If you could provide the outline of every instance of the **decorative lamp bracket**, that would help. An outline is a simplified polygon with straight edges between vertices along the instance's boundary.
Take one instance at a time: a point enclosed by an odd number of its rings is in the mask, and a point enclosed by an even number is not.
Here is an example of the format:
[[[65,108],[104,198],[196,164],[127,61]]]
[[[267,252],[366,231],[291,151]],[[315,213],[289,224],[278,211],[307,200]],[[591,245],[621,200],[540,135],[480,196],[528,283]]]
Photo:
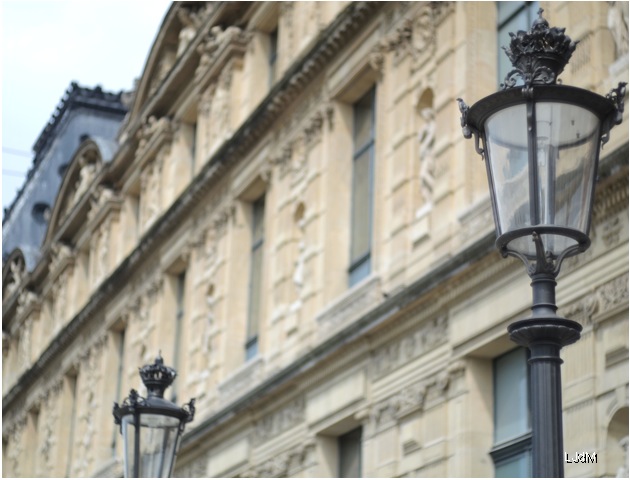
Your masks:
[[[480,134],[475,128],[471,127],[468,123],[468,113],[470,108],[461,98],[457,98],[457,100],[461,114],[460,122],[464,138],[469,139],[474,135],[475,141],[475,149],[478,154],[482,156],[482,160],[485,159],[485,153],[484,149],[480,145]]]

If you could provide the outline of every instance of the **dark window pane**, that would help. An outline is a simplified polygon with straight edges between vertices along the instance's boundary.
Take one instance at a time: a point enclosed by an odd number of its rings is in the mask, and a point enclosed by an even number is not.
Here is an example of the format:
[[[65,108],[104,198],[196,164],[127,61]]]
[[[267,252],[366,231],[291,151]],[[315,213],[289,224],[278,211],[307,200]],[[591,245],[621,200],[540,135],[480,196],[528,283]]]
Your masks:
[[[370,163],[371,152],[368,150],[354,161],[352,195],[352,222],[351,263],[368,252],[370,247],[370,226],[371,208]]]
[[[357,478],[361,477],[361,466],[362,462],[361,455],[361,449],[362,429],[361,427],[343,435],[338,438],[339,468],[339,478]]]
[[[498,462],[495,466],[495,478],[526,478],[531,476],[531,452],[528,450]]]
[[[265,199],[262,197],[252,205],[252,242],[250,256],[250,274],[248,312],[246,336],[246,359],[252,358],[258,352],[258,335],[261,318],[262,273],[263,263],[264,226],[265,206]]]
[[[495,359],[495,443],[500,443],[527,433],[530,429],[529,420],[528,379],[526,350],[521,348]]]
[[[371,90],[354,105],[354,148],[355,152],[360,150],[373,140],[373,118],[374,114],[373,95],[374,90]]]

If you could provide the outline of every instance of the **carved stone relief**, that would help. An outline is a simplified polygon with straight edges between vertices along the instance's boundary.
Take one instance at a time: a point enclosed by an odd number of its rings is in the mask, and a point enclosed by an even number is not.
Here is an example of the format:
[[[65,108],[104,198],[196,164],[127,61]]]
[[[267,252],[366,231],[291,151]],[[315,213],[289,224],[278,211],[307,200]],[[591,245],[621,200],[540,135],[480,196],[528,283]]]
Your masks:
[[[141,223],[145,228],[156,219],[160,211],[161,185],[161,163],[156,159],[144,170],[141,176]]]
[[[225,29],[218,25],[212,28],[204,40],[199,46],[197,50],[201,58],[198,66],[195,72],[195,78],[197,82],[210,70],[217,67],[222,67],[218,64],[217,60],[227,46],[231,44],[241,48],[242,52],[251,38],[251,34],[236,26],[231,25]]]
[[[75,255],[74,251],[69,246],[59,242],[54,242],[51,247],[51,255],[50,266],[49,268],[51,272],[57,272],[64,264],[73,262]]]
[[[618,58],[624,55],[628,54],[628,43],[629,39],[628,34],[628,19],[629,17],[628,2],[624,1],[608,1],[609,6],[607,24],[614,40],[616,57]]]
[[[96,216],[103,208],[107,202],[115,198],[115,194],[114,190],[99,185],[90,200],[90,208],[87,215],[88,221],[92,221]]]
[[[370,426],[373,431],[377,431],[383,427],[387,427],[394,422],[398,422],[401,418],[414,412],[423,410],[428,397],[437,398],[444,398],[453,378],[460,375],[464,369],[464,365],[460,363],[456,363],[450,368],[440,372],[432,377],[415,383],[405,387],[395,394],[386,399],[376,403],[370,408]]]
[[[42,411],[45,413],[41,417],[43,423],[40,435],[42,439],[39,446],[39,452],[41,456],[41,462],[44,472],[52,472],[54,467],[54,463],[56,459],[54,453],[58,440],[57,433],[59,428],[58,421],[59,417],[58,406],[59,393],[61,390],[61,382],[58,382],[56,389],[48,390],[46,395],[43,400],[42,405]]]
[[[96,176],[98,165],[94,152],[90,152],[92,155],[84,155],[80,158],[79,163],[80,167],[79,178],[76,182],[74,188],[73,202],[77,202],[87,190],[91,183]]]
[[[429,107],[421,108],[420,115],[424,123],[418,134],[419,148],[419,160],[420,166],[419,170],[421,195],[423,200],[423,205],[430,205],[433,200],[433,193],[435,169],[435,164],[433,152],[435,137],[435,113],[433,109]]]
[[[82,400],[78,409],[77,426],[77,433],[74,447],[75,451],[84,452],[74,466],[74,475],[79,476],[86,476],[94,461],[95,441],[98,432],[95,427],[96,422],[94,416],[95,412],[100,411],[100,403],[96,388],[101,384],[102,374],[100,365],[103,350],[107,340],[106,335],[102,335],[79,356],[80,374],[79,395]]]
[[[108,217],[95,231],[90,244],[90,254],[92,266],[92,280],[94,284],[97,284],[104,278],[108,271],[109,263],[109,253],[111,245],[111,217]]]
[[[194,37],[204,21],[210,13],[212,8],[212,4],[208,3],[195,10],[191,7],[184,6],[180,6],[177,12],[177,17],[181,24],[181,29],[178,36],[178,41],[177,56],[180,56]]]
[[[595,291],[582,296],[578,301],[563,309],[561,313],[565,317],[579,321],[586,325],[593,324],[593,316],[596,314],[604,314],[605,312],[614,310],[620,306],[628,304],[629,295],[628,290],[628,284],[629,278],[628,273],[596,288]]]

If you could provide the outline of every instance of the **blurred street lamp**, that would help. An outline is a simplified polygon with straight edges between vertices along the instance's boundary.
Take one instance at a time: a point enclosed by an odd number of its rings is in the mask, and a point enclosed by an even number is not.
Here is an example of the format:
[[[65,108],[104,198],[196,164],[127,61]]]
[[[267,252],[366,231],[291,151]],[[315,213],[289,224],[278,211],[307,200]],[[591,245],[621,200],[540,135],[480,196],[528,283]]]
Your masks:
[[[125,478],[138,478],[142,477],[167,478],[171,476],[180,440],[186,423],[192,421],[195,411],[193,399],[182,408],[164,398],[164,391],[171,385],[177,374],[175,370],[164,365],[162,357],[158,356],[153,365],[146,365],[139,369],[140,376],[148,392],[147,398],[142,398],[134,388],[121,405],[114,403],[113,413],[116,424],[120,426],[123,438],[124,468]]]
[[[556,279],[563,259],[585,251],[590,245],[589,232],[600,147],[608,141],[611,128],[622,122],[626,84],[622,83],[604,97],[583,89],[557,84],[558,76],[567,64],[577,44],[564,34],[565,29],[550,27],[539,9],[539,17],[528,32],[510,33],[511,43],[505,50],[514,68],[507,75],[501,90],[480,100],[470,107],[458,98],[464,138],[475,138],[475,149],[485,159],[497,236],[496,245],[503,256],[513,256],[523,261],[532,280],[533,303],[531,316],[507,327],[511,340],[530,349],[533,473],[534,477],[560,477],[564,475],[560,358],[560,348],[578,341],[582,328],[579,323],[558,316],[555,298]]]

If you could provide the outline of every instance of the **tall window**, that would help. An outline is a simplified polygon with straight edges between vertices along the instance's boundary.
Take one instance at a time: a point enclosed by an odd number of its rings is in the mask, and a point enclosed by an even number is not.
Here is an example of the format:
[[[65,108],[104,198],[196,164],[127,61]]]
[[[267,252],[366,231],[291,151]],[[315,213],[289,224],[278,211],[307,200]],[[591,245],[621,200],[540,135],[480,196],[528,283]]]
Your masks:
[[[497,2],[498,14],[498,83],[504,83],[505,77],[512,68],[512,66],[507,56],[501,47],[508,47],[510,42],[509,32],[515,33],[519,30],[527,31],[532,25],[533,21],[537,18],[537,14],[539,7],[539,2],[535,1],[504,1]]]
[[[175,317],[173,367],[176,370],[180,370],[180,363],[182,335],[183,324],[185,315],[185,293],[186,271],[182,271],[176,278],[175,298]],[[174,382],[171,387],[172,400],[174,403],[177,399],[178,390],[177,387],[177,382]]]
[[[269,75],[269,86],[271,87],[274,83],[276,79],[277,60],[278,46],[278,30],[276,27],[269,35],[269,55],[268,59]]]
[[[355,104],[353,110],[353,162],[352,185],[351,226],[349,282],[351,287],[370,274],[371,267],[372,206],[373,200],[373,173],[375,129],[375,89],[373,88]]]
[[[263,256],[264,232],[265,200],[264,196],[253,203],[252,208],[252,237],[250,253],[250,272],[249,295],[246,340],[246,360],[253,358],[258,353],[259,327],[261,316],[261,302],[262,280]]]
[[[529,367],[527,361],[527,349],[519,348],[494,359],[494,446],[491,453],[495,466],[495,477],[531,477],[531,434],[529,380]]]
[[[119,331],[113,332],[114,338],[114,344],[116,349],[117,365],[117,372],[115,390],[115,398],[117,399],[122,398],[122,385],[124,373],[124,355],[125,333],[125,329],[123,328]],[[116,456],[116,445],[120,434],[117,428],[114,428],[111,444],[112,450],[112,455]]]
[[[338,478],[357,478],[361,477],[362,461],[361,449],[362,433],[362,426],[339,437],[338,438],[339,469],[338,474]]]
[[[65,416],[65,424],[60,435],[66,442],[67,449],[66,452],[65,477],[72,477],[74,441],[76,422],[77,392],[77,375],[74,371],[65,376],[65,383],[64,387],[65,391],[63,403],[63,408]]]

